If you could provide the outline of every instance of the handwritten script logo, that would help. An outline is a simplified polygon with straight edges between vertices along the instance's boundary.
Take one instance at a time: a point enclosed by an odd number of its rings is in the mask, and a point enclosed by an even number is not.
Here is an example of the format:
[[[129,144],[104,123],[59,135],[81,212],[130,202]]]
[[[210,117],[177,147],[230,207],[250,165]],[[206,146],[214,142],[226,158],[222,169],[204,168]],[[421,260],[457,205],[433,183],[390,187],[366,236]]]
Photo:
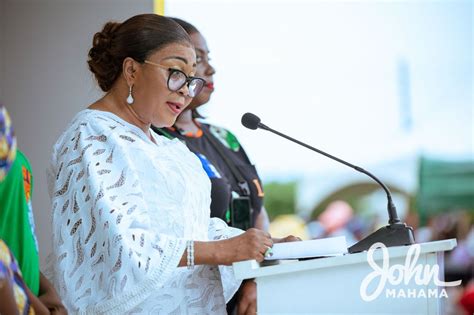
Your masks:
[[[400,264],[389,266],[389,255],[387,247],[382,243],[379,242],[372,245],[368,251],[367,258],[369,264],[374,270],[364,278],[360,287],[360,294],[362,299],[367,302],[375,300],[383,291],[387,283],[396,286],[402,284],[408,285],[413,279],[418,286],[425,286],[433,281],[436,286],[448,287],[461,285],[461,280],[446,282],[439,280],[439,267],[436,263],[433,266],[420,264],[416,264],[420,255],[421,248],[419,244],[411,245],[407,254],[404,265]],[[416,292],[413,290],[408,290],[408,297],[420,297],[433,296],[439,290],[430,290],[427,295],[424,290]],[[382,265],[380,266],[374,261],[374,253],[376,249],[382,249]],[[394,293],[394,289],[386,291],[386,296],[399,297],[407,297],[406,293],[403,289],[399,290],[398,295]],[[378,279],[380,279],[376,288],[370,295],[367,291],[370,284]],[[444,294],[447,298],[446,290]]]

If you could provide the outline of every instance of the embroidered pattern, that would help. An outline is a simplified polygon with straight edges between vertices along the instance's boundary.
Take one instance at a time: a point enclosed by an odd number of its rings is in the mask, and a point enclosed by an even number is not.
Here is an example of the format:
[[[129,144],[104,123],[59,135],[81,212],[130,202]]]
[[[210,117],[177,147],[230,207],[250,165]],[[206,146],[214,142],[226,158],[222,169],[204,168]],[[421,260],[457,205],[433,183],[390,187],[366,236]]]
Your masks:
[[[157,137],[157,144],[151,142],[147,137],[117,118],[102,112],[87,110],[78,114],[67,130],[56,143],[50,168],[53,176],[48,175],[53,204],[59,205],[53,213],[54,283],[70,312],[105,313],[132,313],[140,309],[155,310],[166,313],[200,313],[225,314],[225,300],[237,290],[239,282],[229,276],[232,272],[231,267],[213,268],[198,265],[193,272],[176,268],[184,250],[187,239],[207,240],[211,232],[212,238],[241,233],[232,229],[222,229],[216,232],[209,217],[210,193],[210,183],[198,159],[180,142]]]

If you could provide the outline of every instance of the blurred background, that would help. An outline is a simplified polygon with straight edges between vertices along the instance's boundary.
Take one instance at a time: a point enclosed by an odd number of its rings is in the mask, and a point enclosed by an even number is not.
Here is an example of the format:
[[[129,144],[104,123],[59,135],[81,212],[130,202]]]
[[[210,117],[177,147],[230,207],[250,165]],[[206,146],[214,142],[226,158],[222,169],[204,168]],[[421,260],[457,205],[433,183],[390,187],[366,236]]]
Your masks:
[[[456,238],[459,246],[447,258],[447,278],[471,280],[474,266],[474,202],[473,1],[447,0],[378,1],[226,0],[82,0],[0,0],[0,100],[11,112],[20,147],[30,158],[35,176],[35,190],[33,201],[42,258],[46,257],[50,247],[49,208],[45,174],[52,145],[73,115],[101,95],[85,65],[93,34],[108,20],[123,20],[137,13],[154,12],[184,19],[195,25],[207,40],[216,74],[214,80],[215,90],[210,103],[200,111],[209,122],[226,127],[236,135],[255,164],[265,185],[265,205],[272,221],[270,229],[274,237],[291,233],[306,239],[345,234],[349,245],[388,222],[385,193],[369,177],[262,130],[251,131],[240,125],[240,118],[244,112],[254,112],[269,126],[372,172],[391,189],[400,218],[415,229],[416,242]]]

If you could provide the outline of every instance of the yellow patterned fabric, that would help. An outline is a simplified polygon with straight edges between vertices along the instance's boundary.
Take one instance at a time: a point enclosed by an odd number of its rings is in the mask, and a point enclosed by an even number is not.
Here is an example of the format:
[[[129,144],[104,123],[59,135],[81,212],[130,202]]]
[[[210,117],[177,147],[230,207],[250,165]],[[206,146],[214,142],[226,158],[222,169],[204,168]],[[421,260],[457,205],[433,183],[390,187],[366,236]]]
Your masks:
[[[5,281],[10,284],[13,290],[13,294],[15,298],[18,311],[19,314],[26,314],[28,315],[35,314],[34,310],[31,306],[27,295],[25,286],[21,277],[21,272],[18,267],[16,260],[6,244],[0,238],[0,281]]]
[[[16,139],[14,135],[12,124],[11,120],[5,107],[0,104],[0,182],[4,179],[15,159],[16,153]]]

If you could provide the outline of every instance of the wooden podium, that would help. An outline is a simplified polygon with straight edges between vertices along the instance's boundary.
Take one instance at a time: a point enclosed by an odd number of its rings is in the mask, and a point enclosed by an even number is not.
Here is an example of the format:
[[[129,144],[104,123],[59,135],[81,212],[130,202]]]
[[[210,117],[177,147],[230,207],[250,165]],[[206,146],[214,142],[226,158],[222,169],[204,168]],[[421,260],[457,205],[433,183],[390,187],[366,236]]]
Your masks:
[[[301,261],[279,261],[276,265],[262,266],[254,260],[234,263],[234,272],[237,279],[248,279],[255,278],[257,285],[257,314],[397,314],[444,314],[444,305],[446,298],[446,291],[444,287],[437,286],[432,278],[425,284],[416,284],[414,274],[408,284],[403,280],[398,283],[386,282],[380,295],[372,301],[363,300],[361,294],[361,284],[368,275],[374,272],[374,268],[368,262],[368,252],[363,252],[341,256],[320,258]],[[439,241],[419,244],[419,256],[416,262],[412,260],[411,264],[419,269],[432,269],[439,265],[439,272],[436,276],[439,280],[444,281],[444,251],[452,250],[457,244],[455,239]],[[392,273],[397,279],[401,275],[400,268],[404,267],[410,246],[402,246],[386,248],[389,258],[389,266],[393,268]],[[383,249],[378,249],[373,252],[373,261],[382,268],[383,262]],[[380,277],[376,277],[367,287],[366,293],[370,294],[374,292],[379,285]]]

